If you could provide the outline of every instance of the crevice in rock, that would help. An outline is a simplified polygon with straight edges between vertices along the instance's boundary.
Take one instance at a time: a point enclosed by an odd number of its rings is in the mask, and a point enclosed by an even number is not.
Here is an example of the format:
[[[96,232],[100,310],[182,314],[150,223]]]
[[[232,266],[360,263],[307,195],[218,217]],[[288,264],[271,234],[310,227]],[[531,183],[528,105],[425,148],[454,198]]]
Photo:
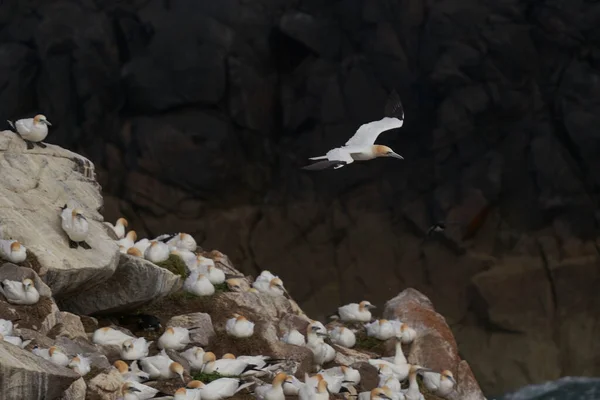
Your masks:
[[[554,315],[556,314],[558,307],[558,299],[556,287],[555,280],[554,276],[545,253],[541,245],[537,239],[536,244],[540,253],[540,256],[542,260],[542,265],[544,269],[547,278],[550,286],[551,295]]]

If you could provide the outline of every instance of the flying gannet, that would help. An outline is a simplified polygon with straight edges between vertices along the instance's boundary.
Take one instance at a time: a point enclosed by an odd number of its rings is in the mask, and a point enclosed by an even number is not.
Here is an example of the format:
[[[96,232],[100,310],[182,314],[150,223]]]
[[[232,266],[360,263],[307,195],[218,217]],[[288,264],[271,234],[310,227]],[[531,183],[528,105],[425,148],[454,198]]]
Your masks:
[[[13,122],[9,120],[7,121],[10,125],[21,137],[27,143],[27,149],[33,149],[35,144],[42,148],[48,147],[42,142],[47,136],[48,132],[48,126],[52,125],[43,114],[39,114],[32,118],[20,119],[13,124]]]
[[[337,169],[347,165],[355,161],[365,161],[380,157],[392,157],[400,159],[405,159],[387,146],[373,144],[381,133],[393,129],[402,127],[404,120],[404,111],[398,93],[394,90],[390,94],[385,107],[384,116],[381,120],[371,122],[361,125],[353,136],[346,142],[344,146],[330,150],[323,156],[308,158],[311,160],[322,160],[302,168],[306,170],[322,170],[331,167]]]

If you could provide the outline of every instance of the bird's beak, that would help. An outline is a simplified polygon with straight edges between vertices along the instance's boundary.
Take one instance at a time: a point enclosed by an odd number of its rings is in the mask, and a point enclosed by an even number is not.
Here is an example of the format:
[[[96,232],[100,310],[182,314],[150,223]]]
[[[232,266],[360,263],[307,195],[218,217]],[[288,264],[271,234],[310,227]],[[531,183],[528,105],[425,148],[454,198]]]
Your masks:
[[[426,372],[434,371],[430,368],[421,367],[417,369],[418,374],[419,373]]]
[[[135,392],[141,392],[141,390],[135,387],[129,387],[129,390]]]
[[[368,307],[366,308],[372,309],[376,308],[376,306],[371,304],[366,306]]]
[[[317,335],[323,337],[329,337],[329,334],[321,332],[317,332]]]
[[[384,394],[380,394],[379,397],[389,400],[392,400],[390,397]]]
[[[393,152],[389,154],[389,157],[393,157],[398,159],[402,159],[402,160],[405,158],[400,155],[394,152]]]
[[[53,125],[47,120],[44,120],[43,122],[48,125],[51,126]]]
[[[446,377],[455,385],[457,384],[456,379],[455,381],[454,377],[448,376]]]

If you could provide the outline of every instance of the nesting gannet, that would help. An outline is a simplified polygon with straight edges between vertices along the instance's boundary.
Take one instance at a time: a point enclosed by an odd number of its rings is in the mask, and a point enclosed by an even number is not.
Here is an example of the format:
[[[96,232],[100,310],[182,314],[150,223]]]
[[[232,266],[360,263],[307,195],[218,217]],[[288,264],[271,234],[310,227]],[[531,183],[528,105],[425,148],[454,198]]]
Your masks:
[[[439,396],[445,396],[451,393],[454,389],[456,382],[451,371],[447,370],[443,370],[441,373],[433,372],[422,372],[423,382],[426,388],[431,392]]]
[[[122,385],[121,390],[123,396],[122,399],[125,400],[140,400],[136,393],[140,392],[140,390],[135,387],[132,382],[126,382]]]
[[[386,374],[381,374],[380,372],[379,377],[379,381],[378,386],[381,387],[385,386],[389,388],[392,392],[400,392],[401,388],[401,384],[399,380],[397,379],[392,375]]]
[[[13,333],[13,322],[10,320],[0,319],[0,334],[4,335],[5,336],[11,336]]]
[[[299,379],[292,375],[289,375],[289,380],[286,380],[283,385],[283,390],[285,395],[288,396],[297,396],[301,387],[303,387],[305,384],[299,380]]]
[[[165,243],[157,241],[152,241],[144,253],[144,258],[154,263],[158,263],[166,261],[169,257],[170,253],[169,247]]]
[[[328,383],[325,379],[321,378],[317,385],[316,391],[315,392],[314,387],[307,382],[310,379],[306,373],[305,376],[305,384],[299,389],[298,396],[298,400],[328,400],[329,398]],[[319,376],[319,374],[316,375]]]
[[[327,383],[327,387],[330,393],[339,393],[343,383],[344,375],[341,373],[324,373],[323,371],[319,371],[317,374],[304,380],[306,384],[315,388],[318,388],[318,384],[324,379]]]
[[[363,392],[359,393],[358,398],[358,400],[392,400],[392,398],[386,394],[384,389],[380,387],[378,387],[371,390],[372,391]]]
[[[137,364],[137,361],[133,361],[131,365],[131,371],[129,366],[123,360],[118,360],[113,363],[114,367],[118,370],[122,377],[124,381],[140,382],[144,382],[150,379],[150,375],[144,371],[140,370]]]
[[[200,392],[196,389],[187,389],[183,387],[176,390],[173,397],[173,400],[201,400],[200,396]]]
[[[45,359],[50,361],[55,364],[65,367],[70,363],[68,356],[61,350],[57,346],[52,346],[47,349],[38,348],[37,346],[32,349],[32,353]]]
[[[87,375],[91,370],[91,361],[88,357],[78,354],[74,357],[73,357],[67,366],[72,369],[81,376]]]
[[[125,236],[125,237],[119,240],[118,240],[117,244],[125,249],[125,252],[136,244],[137,237],[137,233],[133,230],[130,230]]]
[[[333,347],[324,342],[323,337],[329,336],[324,332],[323,332],[320,326],[314,323],[310,323],[307,328],[307,347],[313,352],[314,358],[314,362],[319,370],[320,366],[334,359],[336,352]]]
[[[237,314],[233,314],[233,318],[227,320],[226,325],[226,333],[231,336],[241,338],[246,338],[252,336],[254,332],[254,328],[255,324],[242,315]]]
[[[364,325],[366,329],[367,336],[373,337],[379,340],[387,340],[393,337],[397,334],[394,324],[390,321],[385,319],[380,319]]]
[[[188,292],[197,296],[210,296],[215,293],[215,289],[214,285],[210,282],[209,278],[204,274],[200,273],[196,270],[189,275],[184,282],[183,289]]]
[[[206,400],[220,400],[226,398],[231,397],[236,393],[250,386],[254,385],[255,382],[244,382],[243,380],[234,378],[220,378],[206,384],[196,380],[189,382],[187,386],[199,391],[201,399]]]
[[[380,368],[384,366],[389,368],[389,373],[385,373],[392,376],[400,381],[404,381],[409,374],[410,364],[406,363],[397,365],[385,360],[379,359],[369,359],[368,362],[376,367]]]
[[[395,353],[394,357],[382,357],[381,360],[386,361],[398,366],[407,364],[407,360],[403,352],[402,347],[402,336],[397,334],[396,338],[395,349]]]
[[[147,372],[152,380],[160,378],[169,379],[178,376],[184,381],[183,373],[184,371],[182,365],[170,359],[163,348],[160,353],[154,356],[144,358],[140,360],[140,365],[143,371]]]
[[[148,356],[149,351],[149,347],[153,342],[147,342],[144,337],[139,337],[141,338],[128,339],[122,342],[120,350],[120,354],[122,359],[127,360],[137,360]]]
[[[195,270],[200,273],[205,274],[213,285],[221,284],[221,283],[225,282],[226,277],[224,272],[220,268],[213,266],[208,265],[207,267],[200,266]]]
[[[245,362],[249,365],[253,365],[255,367],[246,372],[242,373],[242,376],[253,375],[258,371],[273,371],[278,370],[281,366],[281,362],[284,359],[277,359],[270,357],[261,355],[251,356],[247,355],[243,355],[236,358],[236,360]]]
[[[215,261],[211,259],[203,256],[199,254],[196,260],[197,264],[197,268],[207,268],[210,266],[215,267]]]
[[[159,349],[164,349],[183,350],[190,342],[189,330],[187,328],[179,327],[168,327],[165,331],[160,337],[157,344]]]
[[[29,305],[36,304],[39,300],[40,296],[32,280],[28,278],[22,280],[22,282],[14,281],[6,279],[0,283],[0,293],[4,295],[7,301],[12,304],[25,305]]]
[[[223,376],[238,376],[247,371],[255,369],[257,365],[253,365],[243,360],[238,360],[234,358],[224,357],[218,360],[217,360],[213,352],[206,352],[203,357],[204,365],[201,372],[209,374],[212,373],[217,373]]]
[[[412,343],[415,339],[417,335],[416,331],[408,326],[406,323],[402,323],[400,328],[400,332],[402,339],[401,338],[402,343],[407,344],[408,344]]]
[[[271,384],[267,384],[256,387],[254,391],[255,397],[259,400],[284,400],[285,396],[283,388],[285,382],[292,383],[292,379],[286,373],[280,372],[274,378]]]
[[[341,326],[337,326],[328,333],[333,343],[347,348],[352,348],[356,343],[356,339],[355,335],[353,331],[345,327]]]
[[[69,241],[69,247],[75,249],[80,246],[85,249],[92,249],[85,241],[89,234],[89,224],[81,209],[68,207],[66,203],[61,209],[61,225],[68,237]]]
[[[10,125],[21,137],[27,143],[27,149],[33,149],[35,144],[42,148],[46,148],[46,145],[42,141],[47,137],[48,131],[48,126],[52,125],[43,114],[39,114],[32,118],[19,119],[13,125],[13,122],[9,120],[7,121]]]
[[[143,258],[143,254],[138,248],[134,247],[131,247],[125,251],[120,251],[132,256],[137,257]],[[120,246],[120,250],[124,250],[125,248],[122,246]]]
[[[21,348],[25,348],[32,340],[25,340],[20,336],[18,336],[4,335],[0,333],[0,341],[4,341],[12,344]]]
[[[203,348],[201,347],[194,346],[180,353],[181,356],[188,361],[191,370],[195,370],[200,371],[204,365],[204,356],[205,352]]]
[[[418,383],[416,377],[417,373],[427,372],[432,370],[418,365],[410,365],[409,373],[408,377],[409,381],[409,387],[405,390],[402,391],[406,399],[407,400],[423,400],[424,398],[419,389]]]
[[[359,303],[352,303],[339,307],[338,310],[337,315],[333,315],[332,318],[337,319],[338,316],[342,321],[353,322],[369,322],[371,319],[371,313],[368,309],[377,308],[368,301],[362,301]]]
[[[284,335],[280,340],[286,343],[298,346],[305,346],[306,344],[305,336],[297,330],[296,329],[292,329]]]
[[[194,238],[190,235],[186,233],[179,233],[168,241],[167,244],[170,245],[177,247],[176,248],[190,251],[192,252],[197,250],[197,244]]]
[[[114,345],[121,346],[123,342],[127,340],[131,340],[135,339],[135,338],[120,331],[109,327],[98,328],[93,334],[92,339],[93,344],[104,345]]]
[[[0,239],[0,256],[4,259],[10,262],[15,263],[19,263],[23,262],[26,258],[26,247],[21,244],[15,240],[4,240]]]
[[[174,248],[170,250],[170,254],[180,257],[186,265],[188,272],[192,272],[197,269],[198,265],[198,255],[190,251],[183,249]]]
[[[128,226],[128,222],[125,218],[121,217],[116,221],[115,225],[113,225],[109,222],[105,222],[105,224],[111,228],[114,232],[119,240],[125,237],[125,230]]]
[[[242,290],[241,280],[238,278],[230,278],[224,282],[228,285],[227,286],[230,291],[241,292]]]
[[[252,287],[256,289],[260,292],[276,296],[285,295],[286,291],[280,278],[276,277],[269,281],[263,280],[257,280],[253,282]]]
[[[385,107],[384,116],[381,120],[371,122],[361,125],[353,136],[341,147],[330,150],[323,156],[308,158],[311,160],[324,160],[304,167],[302,169],[311,170],[321,170],[331,167],[337,169],[356,161],[364,161],[373,159],[379,157],[391,157],[402,159],[404,158],[387,146],[374,144],[379,135],[388,130],[402,127],[404,120],[404,111],[399,96],[395,90],[391,92]]]
[[[340,374],[344,377],[342,386],[353,385],[358,385],[361,380],[361,376],[358,370],[348,366],[342,365],[341,366],[337,366],[329,368],[328,369],[319,371],[319,373],[324,374],[335,376]]]

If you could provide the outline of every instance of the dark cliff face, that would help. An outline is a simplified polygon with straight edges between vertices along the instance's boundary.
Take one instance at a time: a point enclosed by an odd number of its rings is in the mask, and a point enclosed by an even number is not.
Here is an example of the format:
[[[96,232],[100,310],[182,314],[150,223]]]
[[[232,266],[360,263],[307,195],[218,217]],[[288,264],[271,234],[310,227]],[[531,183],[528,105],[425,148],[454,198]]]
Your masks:
[[[53,124],[48,141],[84,154],[96,163],[106,197],[105,214],[110,221],[124,214],[141,236],[176,230],[192,233],[203,247],[221,249],[249,274],[265,268],[281,276],[295,298],[313,317],[324,317],[341,303],[366,299],[379,304],[409,286],[425,292],[453,326],[463,357],[469,361],[485,392],[495,393],[562,375],[596,375],[600,373],[600,309],[597,223],[600,137],[600,3],[588,1],[386,0],[270,0],[6,1],[0,7],[0,102],[3,117],[16,118],[42,111]],[[405,127],[383,134],[379,140],[404,156],[406,160],[382,159],[315,174],[299,170],[312,157],[344,143],[360,124],[381,118],[386,97],[393,87],[400,93],[406,113]],[[445,234],[424,241],[426,228],[440,218],[451,222]]]

